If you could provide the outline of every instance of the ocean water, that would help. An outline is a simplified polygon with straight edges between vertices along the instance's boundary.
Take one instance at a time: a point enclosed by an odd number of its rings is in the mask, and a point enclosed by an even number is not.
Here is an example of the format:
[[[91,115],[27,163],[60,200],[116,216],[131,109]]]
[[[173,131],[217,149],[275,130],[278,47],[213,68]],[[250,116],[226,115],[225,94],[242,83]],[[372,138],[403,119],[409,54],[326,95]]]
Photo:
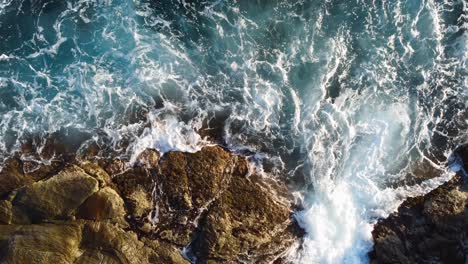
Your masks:
[[[368,263],[367,252],[372,249],[371,230],[376,220],[391,213],[405,197],[425,193],[453,175],[446,168],[447,158],[455,147],[468,141],[468,2],[461,0],[346,0],[291,1],[281,0],[196,1],[182,0],[0,0],[0,163],[17,151],[31,138],[39,151],[45,136],[59,132],[69,136],[63,140],[100,142],[132,161],[144,148],[151,147],[164,152],[172,150],[195,151],[215,141],[250,157],[253,166],[268,177],[275,177],[286,182],[302,208],[294,216],[307,233],[302,242],[287,254],[292,263]],[[210,138],[200,131],[210,131],[214,136]]]

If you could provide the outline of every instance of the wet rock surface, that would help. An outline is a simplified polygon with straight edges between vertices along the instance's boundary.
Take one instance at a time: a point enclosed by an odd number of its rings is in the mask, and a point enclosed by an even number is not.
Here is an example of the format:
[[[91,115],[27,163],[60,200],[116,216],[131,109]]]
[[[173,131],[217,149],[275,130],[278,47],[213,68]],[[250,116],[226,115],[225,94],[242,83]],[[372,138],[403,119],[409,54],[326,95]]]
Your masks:
[[[170,152],[161,157],[157,151],[145,150],[131,167],[119,158],[113,159],[96,159],[91,154],[72,159],[52,170],[39,167],[34,177],[24,171],[28,165],[20,159],[11,159],[0,173],[0,182],[5,183],[0,190],[0,263],[190,263],[228,263],[249,262],[264,263],[281,259],[288,248],[298,238],[295,225],[291,219],[291,206],[284,196],[285,188],[282,184],[274,183],[249,172],[246,160],[219,147],[205,147],[196,153]]]
[[[468,258],[467,244],[468,240],[468,181],[457,175],[451,180],[426,195],[407,199],[398,210],[386,219],[379,221],[372,233],[375,242],[374,250],[370,255],[373,263],[465,263]]]
[[[468,144],[457,147],[449,159],[449,166],[458,174],[449,181],[423,196],[410,198],[403,202],[395,213],[377,223],[372,233],[374,241],[374,249],[369,255],[372,263],[466,263],[468,258],[468,179],[466,173],[468,169]]]

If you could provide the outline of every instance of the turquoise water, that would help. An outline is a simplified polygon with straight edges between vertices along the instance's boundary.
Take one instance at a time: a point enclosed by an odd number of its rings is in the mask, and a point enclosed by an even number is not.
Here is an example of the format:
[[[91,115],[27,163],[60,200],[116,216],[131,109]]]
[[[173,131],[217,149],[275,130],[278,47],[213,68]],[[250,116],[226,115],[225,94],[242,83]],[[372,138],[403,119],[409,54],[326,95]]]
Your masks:
[[[31,137],[41,138],[57,131],[77,131],[84,139],[101,141],[132,159],[145,147],[154,147],[163,152],[174,150],[195,151],[210,141],[197,131],[207,125],[216,129],[216,139],[233,150],[250,155],[255,169],[288,182],[304,209],[295,215],[307,232],[302,247],[290,251],[290,260],[299,263],[365,263],[367,251],[371,248],[370,230],[376,219],[389,213],[404,197],[429,190],[429,185],[405,186],[419,166],[431,167],[437,175],[446,175],[445,160],[456,145],[466,142],[468,125],[467,35],[468,5],[465,1],[402,1],[265,1],[152,1],[108,0],[94,1],[0,0],[0,161],[9,156]]]

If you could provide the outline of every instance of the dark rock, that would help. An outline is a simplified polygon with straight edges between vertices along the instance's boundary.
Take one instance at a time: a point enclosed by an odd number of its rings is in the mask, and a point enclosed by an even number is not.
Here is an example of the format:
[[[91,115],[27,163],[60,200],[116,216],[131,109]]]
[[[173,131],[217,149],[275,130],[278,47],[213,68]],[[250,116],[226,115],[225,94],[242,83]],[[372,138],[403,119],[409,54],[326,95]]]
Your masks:
[[[271,185],[264,184],[260,177],[253,175],[247,178],[248,170],[247,161],[243,158],[232,154],[219,147],[205,147],[200,152],[194,153],[171,152],[166,155],[160,165],[161,170],[158,176],[155,202],[158,209],[156,231],[163,240],[179,245],[186,245],[194,238],[192,250],[199,262],[204,263],[209,261],[224,262],[236,262],[260,260],[264,261],[272,260],[292,244],[296,237],[291,231],[290,210],[288,203],[279,199],[285,196],[277,195],[283,191],[280,187],[275,188]]]
[[[152,192],[154,187],[152,174],[149,170],[140,167],[137,167],[126,170],[125,172],[113,176],[113,181],[125,203],[131,224],[137,229],[141,228],[146,223],[150,220],[148,217],[153,208],[152,203]]]
[[[212,205],[203,219],[200,223],[200,231],[197,239],[193,242],[194,252],[198,259],[203,263],[209,261],[228,263],[251,262],[270,262],[288,247],[297,238],[288,230],[292,224],[290,220],[290,210],[288,204],[272,195],[272,191],[264,188],[259,182],[259,178],[252,176],[246,179],[245,174],[234,173],[229,186]]]
[[[234,171],[234,167],[238,161],[238,157],[230,154],[219,147],[205,147],[200,152],[194,153],[170,152],[165,155],[160,165],[160,171],[157,176],[155,194],[155,200],[157,211],[156,215],[157,231],[160,237],[171,242],[181,246],[186,245],[191,241],[191,234],[194,230],[196,225],[196,220],[203,211],[207,209],[212,201],[218,197],[221,192],[225,190],[231,178]]]
[[[6,195],[10,192],[18,188],[31,183],[34,182],[32,178],[24,174],[21,160],[17,158],[9,158],[5,163],[0,173],[0,198]]]
[[[376,225],[372,233],[375,242],[374,251],[370,255],[374,263],[465,263],[467,256],[464,249],[468,236],[468,184],[458,175],[451,180],[426,195],[407,199],[399,208],[397,212],[382,220]]]
[[[12,205],[10,201],[6,200],[1,200],[0,203],[0,224],[10,224],[12,220]]]

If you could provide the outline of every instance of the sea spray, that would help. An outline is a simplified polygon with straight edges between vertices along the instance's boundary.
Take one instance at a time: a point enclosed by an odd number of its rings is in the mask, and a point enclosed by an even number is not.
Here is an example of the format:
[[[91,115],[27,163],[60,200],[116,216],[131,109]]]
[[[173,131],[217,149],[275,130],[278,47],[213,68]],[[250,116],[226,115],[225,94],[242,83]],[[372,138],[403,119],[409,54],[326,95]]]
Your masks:
[[[446,179],[446,159],[456,145],[466,142],[467,122],[467,43],[466,22],[467,2],[421,0],[413,1],[211,1],[197,2],[169,0],[155,2],[143,0],[81,1],[22,1],[0,1],[0,161],[20,150],[31,137],[40,138],[65,129],[74,129],[90,135],[91,139],[134,160],[143,149],[196,151],[209,142],[200,132],[210,122],[215,124],[220,142],[232,150],[249,155],[261,165],[262,161],[271,160],[266,171],[290,183],[292,190],[304,209],[294,214],[306,232],[303,245],[290,252],[290,259],[299,263],[361,263],[367,261],[367,252],[371,247],[370,231],[377,218],[386,216],[406,197],[427,191],[437,183],[426,178]]]

